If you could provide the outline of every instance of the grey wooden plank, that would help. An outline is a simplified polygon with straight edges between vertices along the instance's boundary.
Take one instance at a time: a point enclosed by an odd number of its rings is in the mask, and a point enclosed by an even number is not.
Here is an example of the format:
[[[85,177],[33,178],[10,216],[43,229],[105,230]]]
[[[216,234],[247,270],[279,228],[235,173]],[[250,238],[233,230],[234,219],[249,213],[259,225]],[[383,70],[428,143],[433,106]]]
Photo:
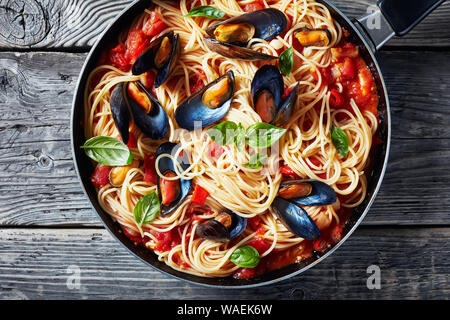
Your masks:
[[[359,230],[336,252],[318,265],[296,277],[267,287],[242,290],[211,289],[188,284],[171,278],[153,270],[127,252],[103,230],[51,229],[0,229],[0,299],[157,299],[338,299],[399,299],[429,299],[448,298],[450,293],[450,259],[450,229],[430,228],[426,229]],[[367,268],[372,265],[378,265],[381,271],[381,290],[371,290],[367,289]],[[70,290],[66,285],[69,265],[79,267],[81,278],[81,289]]]
[[[87,49],[93,45],[97,36],[103,31],[119,12],[132,2],[131,0],[30,0],[12,1],[2,0],[0,8],[0,49],[47,48],[57,49],[78,48]],[[450,30],[449,26],[450,4],[446,2],[411,33],[402,39],[394,39],[388,43],[392,46],[420,46],[441,47],[450,46]],[[375,4],[376,0],[343,0],[332,2],[351,18],[355,18],[364,14]]]
[[[92,212],[77,180],[71,158],[69,123],[70,106],[77,76],[86,54],[56,53],[0,53],[0,155],[0,225],[72,226],[76,225],[101,226],[96,215]],[[446,84],[450,82],[450,69],[442,67],[442,63],[450,58],[450,53],[440,52],[388,52],[380,54],[380,58],[392,100],[393,140],[390,162],[385,180],[378,198],[364,223],[370,225],[403,224],[450,224],[450,188],[449,184],[450,130],[448,126],[450,119],[450,99]]]

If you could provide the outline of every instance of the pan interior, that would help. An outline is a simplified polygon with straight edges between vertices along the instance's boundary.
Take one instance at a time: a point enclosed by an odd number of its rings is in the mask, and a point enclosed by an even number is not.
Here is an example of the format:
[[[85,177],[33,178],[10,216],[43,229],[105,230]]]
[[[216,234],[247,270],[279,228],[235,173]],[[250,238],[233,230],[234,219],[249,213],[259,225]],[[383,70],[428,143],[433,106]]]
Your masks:
[[[337,22],[352,34],[352,41],[360,47],[361,55],[371,70],[376,82],[379,98],[379,112],[380,116],[379,135],[382,142],[373,155],[373,170],[368,177],[367,196],[363,203],[355,209],[344,230],[344,235],[343,239],[325,252],[298,263],[281,268],[247,280],[239,280],[231,277],[223,278],[204,278],[177,271],[168,266],[164,262],[158,261],[157,256],[149,250],[134,245],[122,232],[120,227],[101,207],[98,201],[96,191],[89,179],[93,168],[91,163],[80,147],[85,141],[83,128],[81,124],[83,119],[84,99],[84,94],[89,74],[94,68],[103,50],[116,41],[117,35],[129,26],[129,22],[144,11],[149,5],[149,0],[143,0],[133,4],[121,14],[111,26],[105,31],[91,51],[81,72],[73,103],[72,116],[72,147],[75,166],[85,192],[88,197],[93,208],[100,217],[107,230],[133,254],[152,267],[166,274],[189,282],[207,286],[228,288],[235,287],[245,288],[265,285],[282,280],[300,273],[322,260],[346,240],[366,214],[377,192],[384,174],[385,162],[387,158],[390,135],[389,114],[389,106],[383,81],[376,61],[373,55],[367,48],[359,33],[348,19],[332,5],[322,0],[317,1],[326,5]]]

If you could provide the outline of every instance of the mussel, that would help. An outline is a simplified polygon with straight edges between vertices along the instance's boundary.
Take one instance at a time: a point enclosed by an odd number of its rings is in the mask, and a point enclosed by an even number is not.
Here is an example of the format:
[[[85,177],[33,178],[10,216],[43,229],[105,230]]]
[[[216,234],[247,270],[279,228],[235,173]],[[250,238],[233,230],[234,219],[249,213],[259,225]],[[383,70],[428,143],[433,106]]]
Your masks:
[[[137,59],[134,64],[132,70],[133,75],[139,75],[153,68],[157,70],[157,73],[154,86],[157,88],[165,82],[171,74],[174,69],[180,55],[180,50],[179,35],[175,35],[173,31],[171,31],[166,33],[151,43],[150,47],[145,50]]]
[[[287,19],[283,12],[273,8],[269,8],[244,14],[227,20],[223,22],[208,28],[205,30],[208,35],[204,40],[205,44],[212,50],[228,58],[250,60],[269,60],[276,59],[277,57],[261,53],[244,47],[251,39],[256,38],[266,40],[270,40],[280,34],[286,29],[287,23]]]
[[[311,180],[298,180],[285,181],[281,184],[279,190],[278,195],[272,204],[273,209],[282,223],[293,233],[298,236],[308,240],[312,240],[317,239],[320,235],[320,230],[304,209],[299,206],[323,206],[333,204],[337,199],[335,191],[329,186],[323,182]]]
[[[223,210],[215,217],[211,219],[201,222],[197,227],[196,232],[196,236],[206,239],[223,242],[226,242],[237,237],[242,234],[246,227],[247,223],[247,219],[244,218],[229,210]]]
[[[192,188],[192,181],[180,178],[178,179],[164,179],[163,177],[159,177],[157,183],[157,187],[160,204],[160,215],[165,216],[174,211],[184,200]],[[189,166],[189,162],[187,156],[184,151],[178,157],[174,157],[181,146],[170,142],[166,142],[159,146],[156,152],[156,159],[162,155],[167,155],[162,157],[157,164],[158,171],[165,177],[169,178],[173,178],[177,176],[174,162],[179,164],[183,170],[187,169]]]
[[[169,122],[166,112],[156,98],[151,95],[140,82],[119,83],[112,93],[110,101],[111,112],[115,123],[119,131],[124,143],[128,143],[129,137],[129,133],[130,111],[135,124],[140,130],[151,139],[157,140],[161,140],[167,135],[169,128]]]
[[[283,78],[277,67],[270,65],[265,65],[256,72],[251,85],[251,91],[253,99],[253,103],[255,110],[264,122],[273,124],[280,127],[290,119],[295,109],[298,93],[299,84],[296,85],[284,102],[282,97],[284,90],[284,85]]]
[[[334,203],[337,199],[336,192],[327,184],[323,182],[311,180],[289,180],[282,183],[280,187],[278,195],[283,198],[299,205],[310,206],[321,206],[330,205]]]
[[[320,47],[325,47],[331,44],[332,38],[330,31],[326,29],[315,29],[303,28],[294,35],[303,47],[315,46]]]
[[[233,71],[229,70],[226,74],[212,82],[183,101],[178,107],[175,112],[175,120],[181,128],[191,131],[198,127],[204,128],[218,122],[224,118],[228,112],[230,108],[235,89],[235,80]]]
[[[302,238],[309,240],[314,240],[320,237],[320,230],[314,222],[309,216],[305,210],[295,204],[284,199],[280,197],[276,197],[272,203],[272,207],[278,217],[290,232]]]
[[[110,100],[110,106],[112,115],[117,128],[124,143],[127,144],[129,140],[129,131],[130,119],[129,110],[124,96],[123,87],[123,83],[119,83],[112,92]]]
[[[138,161],[134,160],[133,161],[131,165],[116,167],[112,168],[108,176],[108,179],[110,183],[113,187],[121,187],[129,171],[134,168],[138,167]]]

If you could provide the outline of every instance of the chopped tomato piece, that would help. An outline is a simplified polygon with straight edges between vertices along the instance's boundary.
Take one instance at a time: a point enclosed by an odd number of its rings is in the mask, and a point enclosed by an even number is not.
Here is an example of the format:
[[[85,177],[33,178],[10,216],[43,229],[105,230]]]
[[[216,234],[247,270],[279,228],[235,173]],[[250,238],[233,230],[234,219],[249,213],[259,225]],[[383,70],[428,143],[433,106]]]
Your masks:
[[[234,275],[234,278],[239,279],[247,279],[252,278],[254,277],[256,273],[254,268],[239,268]]]
[[[357,46],[349,42],[348,42],[337,48],[332,48],[331,50],[334,62],[342,59],[343,58],[347,57],[354,58],[358,56],[359,54],[359,50]]]
[[[150,239],[146,236],[143,238],[140,233],[135,231],[131,229],[125,228],[127,227],[122,227],[122,229],[124,233],[124,235],[128,238],[134,243],[140,245],[145,245],[145,243]]]
[[[144,158],[144,173],[145,171],[144,181],[156,185],[157,183],[157,175],[155,167],[155,163],[156,157],[155,159],[155,154],[146,154]]]
[[[155,236],[157,240],[156,247],[155,245],[155,250],[162,252],[164,252],[168,251],[172,248],[181,243],[181,240],[176,230],[172,229],[171,231],[165,232],[155,232]]]
[[[126,57],[126,46],[123,44],[119,44],[110,51],[109,55],[110,63],[117,68],[125,72],[129,71],[130,69],[130,64]]]
[[[130,64],[132,65],[140,55],[147,46],[148,46],[150,42],[142,30],[132,30],[129,34],[127,40],[127,48],[126,57]]]
[[[323,237],[321,237],[314,241],[313,245],[313,249],[316,251],[321,251],[325,250],[328,246],[328,241]]]
[[[213,158],[219,158],[225,151],[223,147],[217,144],[213,141],[211,141],[209,147],[209,155]]]
[[[203,206],[206,200],[210,193],[199,185],[196,185],[193,195],[191,199],[191,203],[198,204],[196,205]]]
[[[331,106],[335,108],[341,107],[342,106],[344,102],[344,98],[343,97],[336,89],[332,89],[329,101]]]
[[[106,166],[98,166],[94,171],[92,174],[90,179],[95,188],[100,188],[108,184],[109,184],[109,182],[108,178],[111,168],[112,167]]]
[[[280,168],[280,173],[285,176],[292,178],[300,178],[300,176],[288,166],[284,166]]]
[[[267,243],[266,243],[264,239],[260,238],[256,238],[247,244],[253,247],[261,254],[265,253],[270,247],[271,246]]]
[[[265,7],[264,3],[260,0],[257,0],[253,2],[245,5],[244,6],[242,9],[246,12],[251,12],[261,10],[265,8]]]
[[[248,218],[247,221],[248,225],[252,228],[251,229],[255,231],[261,226],[262,222],[261,218],[258,216],[254,216],[256,217]]]
[[[198,91],[204,87],[205,86],[203,80],[203,79],[207,79],[206,78],[205,72],[201,71],[197,73],[194,78],[190,79],[190,83],[191,93],[194,93]]]
[[[337,225],[333,227],[330,232],[330,239],[333,244],[338,242],[341,240],[342,236],[342,227],[341,227],[338,225]]]
[[[162,20],[161,16],[156,12],[152,11],[150,14],[150,17],[147,21],[143,27],[142,31],[149,37],[153,37],[159,34],[164,30],[168,27],[167,26],[166,23]]]
[[[354,63],[352,58],[346,57],[342,66],[341,73],[343,78],[349,80],[354,79],[356,74],[355,64]]]
[[[137,141],[135,136],[131,131],[129,134],[129,140],[127,144],[127,147],[132,148],[136,148],[137,146]]]

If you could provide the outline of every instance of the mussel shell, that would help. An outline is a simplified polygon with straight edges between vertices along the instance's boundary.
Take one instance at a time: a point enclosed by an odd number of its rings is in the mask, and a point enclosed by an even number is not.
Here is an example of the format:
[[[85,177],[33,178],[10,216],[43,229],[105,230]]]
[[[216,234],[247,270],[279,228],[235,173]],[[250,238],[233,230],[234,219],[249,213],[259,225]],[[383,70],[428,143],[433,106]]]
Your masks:
[[[265,65],[260,68],[256,72],[251,84],[251,92],[253,99],[253,105],[255,106],[258,98],[261,92],[265,90],[269,91],[273,96],[274,102],[277,107],[277,110],[275,110],[274,115],[278,114],[279,107],[282,103],[282,96],[284,89],[284,85],[283,78],[277,67],[270,65]]]
[[[207,127],[222,120],[227,114],[229,111],[234,94],[235,88],[235,80],[233,71],[229,70],[226,74],[212,82],[202,89],[193,94],[181,103],[176,110],[174,117],[180,127],[190,131],[195,130],[195,122],[201,122],[201,128]],[[224,79],[225,77],[229,77],[230,81],[228,94],[229,98],[219,106],[216,108],[209,108],[205,106],[202,100],[204,92],[213,86],[218,82]]]
[[[128,107],[125,99],[124,98],[124,87],[123,83],[119,83],[112,92],[110,100],[110,107],[113,118],[116,126],[124,143],[127,144],[129,140],[129,133],[130,115]]]
[[[150,113],[147,114],[139,105],[139,104],[127,95],[127,100],[131,111],[133,115],[134,122],[145,135],[154,140],[159,140],[163,139],[167,135],[169,128],[169,124],[168,117],[164,109],[156,98],[146,90],[144,86],[140,82],[136,82],[139,89],[147,95],[152,103],[152,107]],[[126,89],[124,92],[126,93]]]
[[[209,49],[220,54],[225,57],[233,59],[237,59],[253,61],[264,60],[273,60],[278,58],[278,57],[262,53],[246,48],[238,46],[232,44],[224,43],[218,41],[212,38],[205,37],[204,42]]]
[[[179,179],[180,185],[180,191],[178,197],[169,205],[163,205],[162,202],[161,196],[160,177],[158,177],[157,182],[157,186],[158,194],[160,202],[160,216],[166,216],[175,210],[185,199],[192,188],[192,180]],[[156,159],[161,155],[165,154],[174,156],[180,147],[179,145],[171,142],[166,142],[159,146],[156,152]],[[163,174],[168,171],[176,172],[172,158],[164,157],[159,160],[157,165],[159,171]],[[189,162],[186,154],[183,150],[183,156],[176,159],[181,166],[185,171],[189,166]]]
[[[314,240],[320,237],[320,231],[316,224],[309,216],[305,210],[295,204],[284,199],[280,197],[276,197],[272,203],[272,207],[280,221],[284,224],[287,229],[294,234],[304,239],[310,240]]]
[[[229,19],[211,27],[207,28],[205,31],[210,37],[214,39],[214,32],[217,27],[224,24],[228,24],[249,23],[255,27],[255,31],[254,38],[258,38],[266,40],[270,40],[280,34],[286,29],[287,25],[287,19],[284,13],[279,10],[271,8],[266,8],[268,9],[264,9],[248,13]]]
[[[297,84],[283,103],[281,107],[279,109],[278,113],[272,123],[274,125],[280,127],[286,123],[290,120],[295,110],[298,96],[299,85],[297,82]]]
[[[168,78],[171,74],[175,66],[180,54],[180,50],[179,35],[175,35],[173,31],[171,31],[164,34],[154,41],[153,42],[148,49],[143,52],[134,63],[132,70],[133,75],[139,75],[153,68],[157,69],[157,73],[154,86],[157,88],[163,84]],[[171,57],[159,68],[156,67],[154,61],[156,53],[165,37],[168,37],[172,45],[172,49],[169,55]]]
[[[336,191],[327,184],[323,182],[311,180],[297,180],[299,179],[287,181],[282,183],[280,187],[282,187],[288,184],[299,183],[307,183],[311,184],[312,188],[311,194],[305,197],[295,198],[288,200],[298,205],[309,206],[321,206],[330,205],[336,202],[337,198]]]
[[[223,242],[226,242],[235,238],[242,234],[246,228],[247,224],[247,219],[240,216],[233,212],[229,210],[222,210],[229,214],[232,218],[232,223],[230,227],[226,228],[223,224],[216,220],[210,219],[200,223],[197,227],[196,232],[197,236],[205,239]]]

